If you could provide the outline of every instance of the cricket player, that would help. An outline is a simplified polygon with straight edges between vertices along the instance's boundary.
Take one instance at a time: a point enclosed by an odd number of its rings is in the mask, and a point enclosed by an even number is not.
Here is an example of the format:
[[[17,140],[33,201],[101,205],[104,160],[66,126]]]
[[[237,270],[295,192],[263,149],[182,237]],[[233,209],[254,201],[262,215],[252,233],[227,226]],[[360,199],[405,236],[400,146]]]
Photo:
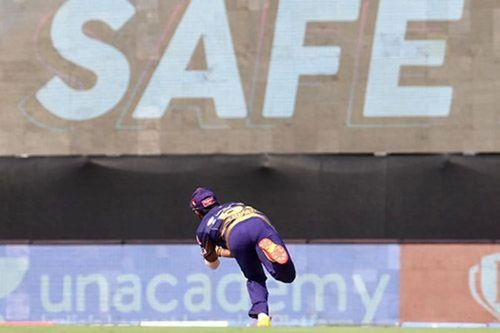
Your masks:
[[[196,233],[197,241],[201,247],[203,259],[210,268],[215,269],[220,265],[219,257],[234,257],[247,280],[247,288],[252,305],[248,314],[252,318],[257,319],[257,326],[265,327],[270,325],[270,319],[268,305],[268,291],[266,285],[266,276],[262,267],[263,265],[273,278],[284,283],[290,283],[294,280],[296,275],[295,268],[288,251],[283,241],[276,230],[265,215],[259,211],[243,203],[237,202],[219,203],[214,192],[209,189],[200,187],[196,189],[192,195],[190,206],[193,211],[201,220]]]

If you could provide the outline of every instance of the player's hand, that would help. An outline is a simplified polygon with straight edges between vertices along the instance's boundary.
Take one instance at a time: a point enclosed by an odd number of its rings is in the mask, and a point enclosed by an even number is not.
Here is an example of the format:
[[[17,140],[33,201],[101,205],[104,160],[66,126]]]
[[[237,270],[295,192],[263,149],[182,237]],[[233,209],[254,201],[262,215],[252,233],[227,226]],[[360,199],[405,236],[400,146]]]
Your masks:
[[[216,254],[220,257],[232,257],[230,250],[222,248],[222,247],[217,246],[216,249]]]
[[[214,270],[218,268],[220,264],[220,262],[217,258],[217,260],[213,262],[210,262],[205,259],[204,261],[207,266],[211,269]]]

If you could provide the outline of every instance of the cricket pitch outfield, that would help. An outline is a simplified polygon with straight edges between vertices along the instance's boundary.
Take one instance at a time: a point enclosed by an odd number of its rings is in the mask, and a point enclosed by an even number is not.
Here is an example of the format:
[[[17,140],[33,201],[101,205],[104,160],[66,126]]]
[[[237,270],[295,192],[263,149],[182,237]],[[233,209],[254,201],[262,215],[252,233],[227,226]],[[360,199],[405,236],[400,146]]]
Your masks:
[[[98,326],[58,326],[56,327],[0,327],[0,333],[251,333],[258,332],[281,333],[355,333],[359,332],[364,333],[455,333],[500,333],[500,328],[474,328],[470,329],[448,328],[430,328],[426,329],[414,328],[392,328],[354,327],[343,328],[345,327],[316,327],[294,328],[277,327],[271,328],[172,328],[155,328],[133,327],[126,327],[112,326],[108,327]]]

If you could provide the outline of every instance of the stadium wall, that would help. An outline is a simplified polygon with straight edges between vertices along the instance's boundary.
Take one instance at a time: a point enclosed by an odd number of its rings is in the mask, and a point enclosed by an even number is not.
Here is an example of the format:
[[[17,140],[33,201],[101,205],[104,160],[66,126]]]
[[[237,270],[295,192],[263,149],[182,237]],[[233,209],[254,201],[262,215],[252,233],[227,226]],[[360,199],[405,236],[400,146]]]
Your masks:
[[[198,245],[0,245],[0,315],[6,323],[23,322],[35,322],[39,324],[90,324],[173,325],[182,321],[186,325],[248,325],[251,321],[247,316],[249,304],[245,281],[233,259],[224,259],[220,268],[214,272],[203,265]],[[269,279],[271,313],[275,325],[355,325],[414,326],[429,323],[436,325],[462,325],[473,324],[499,326],[500,245],[354,245],[310,244],[288,246],[299,274],[293,284],[283,284]]]
[[[301,155],[247,155],[171,156],[152,157],[78,157],[0,158],[0,217],[0,239],[35,241],[58,240],[169,241],[192,240],[196,221],[188,205],[192,191],[199,185],[212,187],[218,194],[221,201],[243,201],[265,212],[285,238],[306,241],[334,240],[381,241],[426,241],[435,242],[450,240],[493,242],[500,239],[500,229],[497,225],[500,218],[500,207],[497,203],[500,189],[500,156],[425,155],[377,156]]]
[[[500,149],[498,106],[500,102],[498,91],[500,64],[500,2],[493,0],[415,0],[410,7],[398,0],[333,0],[329,1],[259,0],[175,0],[153,1],[125,0],[93,1],[91,7],[86,0],[4,1],[0,2],[0,155],[195,154],[297,153],[436,152],[494,152]]]

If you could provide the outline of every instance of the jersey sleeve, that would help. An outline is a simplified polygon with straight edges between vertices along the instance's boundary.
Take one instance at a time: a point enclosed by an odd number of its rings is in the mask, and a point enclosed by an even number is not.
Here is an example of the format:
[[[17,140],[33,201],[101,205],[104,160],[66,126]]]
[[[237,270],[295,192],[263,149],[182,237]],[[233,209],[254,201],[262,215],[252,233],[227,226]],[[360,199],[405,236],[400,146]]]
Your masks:
[[[209,237],[207,233],[201,232],[198,231],[197,234],[196,239],[201,248],[201,254],[206,261],[211,262],[215,262],[218,258],[218,256],[216,252],[216,248],[214,243]]]

